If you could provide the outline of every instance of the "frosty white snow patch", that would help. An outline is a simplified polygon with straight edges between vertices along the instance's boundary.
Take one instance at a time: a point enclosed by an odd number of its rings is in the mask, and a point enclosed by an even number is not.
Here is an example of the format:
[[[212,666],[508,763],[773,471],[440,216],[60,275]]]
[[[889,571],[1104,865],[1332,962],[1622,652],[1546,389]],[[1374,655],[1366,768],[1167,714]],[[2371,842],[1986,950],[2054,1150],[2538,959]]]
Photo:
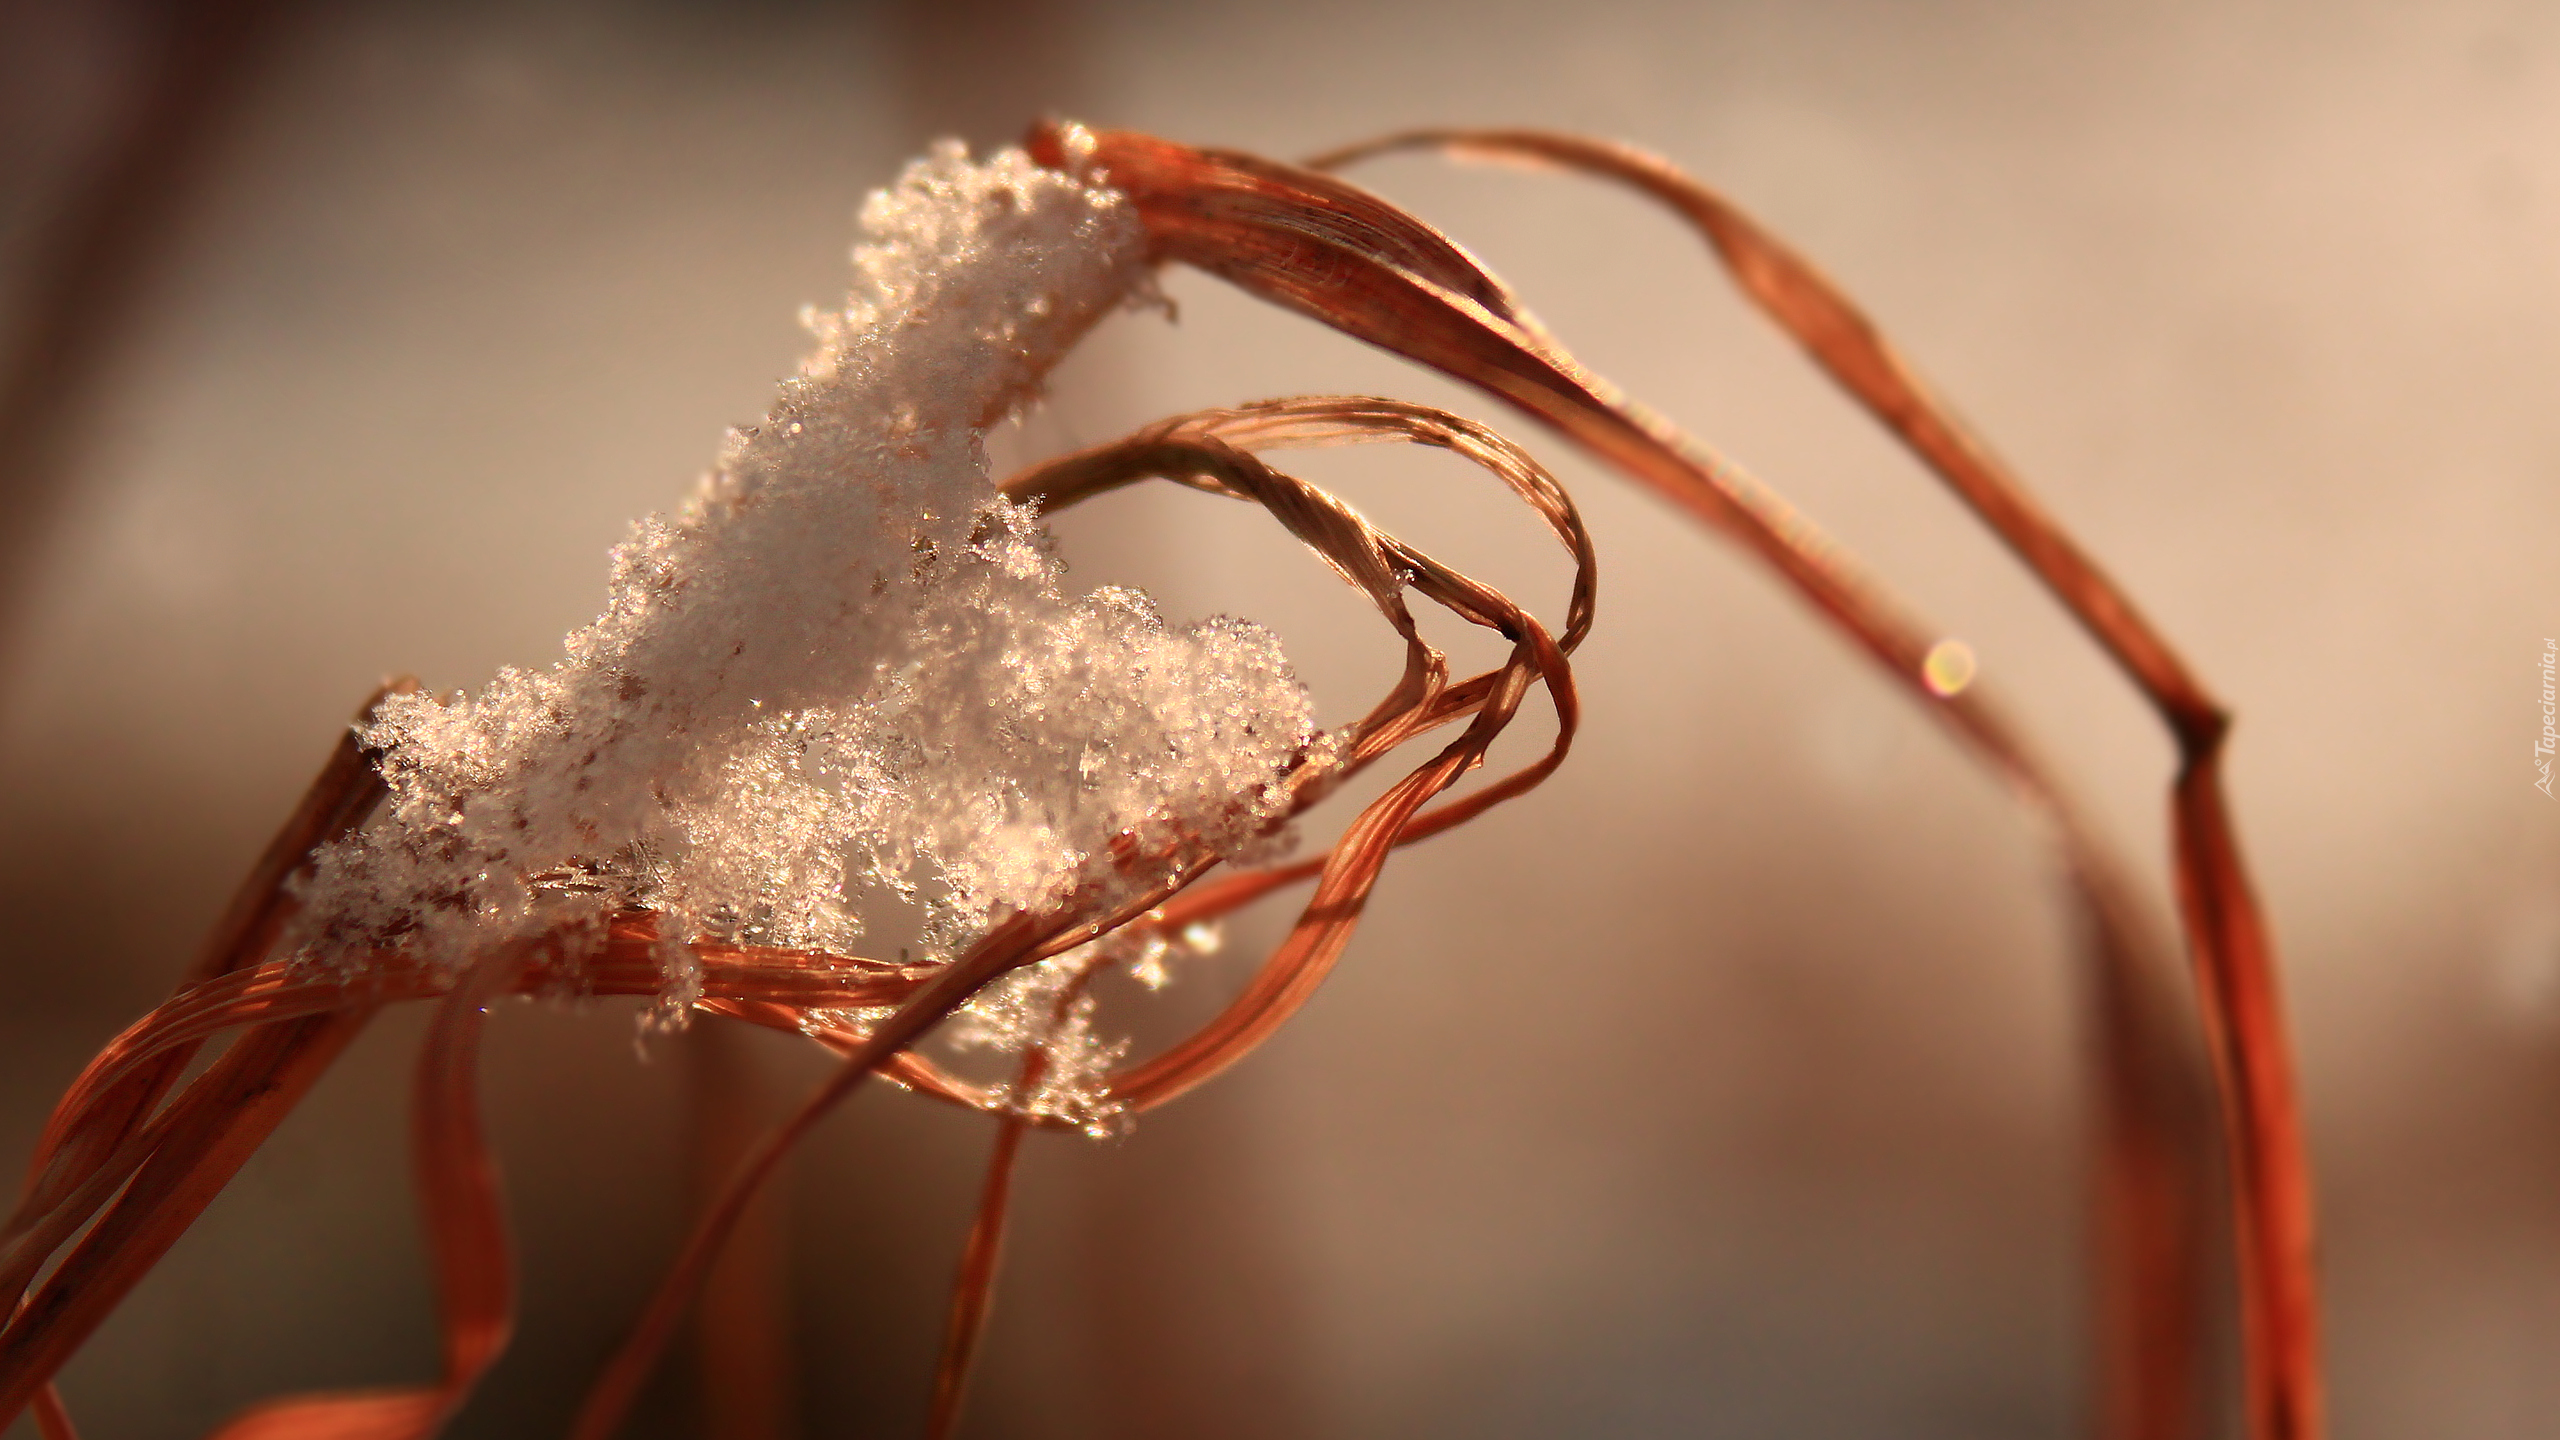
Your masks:
[[[1138,221],[1117,194],[1036,166],[1016,150],[973,163],[956,144],[939,148],[865,206],[853,288],[842,310],[809,317],[820,344],[759,424],[734,432],[718,467],[676,517],[646,519],[615,553],[609,604],[547,671],[508,670],[465,699],[393,696],[364,730],[393,792],[372,824],[319,854],[300,935],[311,962],[358,968],[391,951],[450,968],[495,943],[642,907],[662,913],[673,1002],[687,1000],[681,942],[696,938],[845,950],[863,933],[848,884],[902,891],[927,908],[928,961],[948,958],[1005,907],[1033,908],[1160,879],[1116,874],[1107,847],[1132,831],[1141,851],[1232,854],[1280,819],[1283,775],[1322,748],[1305,696],[1269,634],[1238,620],[1169,629],[1143,594],[1116,588],[1072,598],[1035,515],[1000,498],[987,473],[981,432],[1020,403],[1077,336],[1145,283]]]

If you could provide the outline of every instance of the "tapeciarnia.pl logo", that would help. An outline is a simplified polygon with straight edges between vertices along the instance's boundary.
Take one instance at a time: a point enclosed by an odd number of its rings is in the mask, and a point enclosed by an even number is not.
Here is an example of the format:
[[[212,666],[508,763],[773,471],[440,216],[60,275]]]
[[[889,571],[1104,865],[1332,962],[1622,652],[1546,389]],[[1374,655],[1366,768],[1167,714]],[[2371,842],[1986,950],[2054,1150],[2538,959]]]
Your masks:
[[[2541,682],[2540,698],[2541,728],[2535,747],[2535,762],[2539,777],[2534,787],[2548,798],[2553,798],[2553,759],[2556,748],[2560,748],[2560,728],[2555,728],[2555,717],[2560,717],[2560,687],[2555,687],[2555,671],[2560,669],[2560,642],[2546,637],[2539,663]]]

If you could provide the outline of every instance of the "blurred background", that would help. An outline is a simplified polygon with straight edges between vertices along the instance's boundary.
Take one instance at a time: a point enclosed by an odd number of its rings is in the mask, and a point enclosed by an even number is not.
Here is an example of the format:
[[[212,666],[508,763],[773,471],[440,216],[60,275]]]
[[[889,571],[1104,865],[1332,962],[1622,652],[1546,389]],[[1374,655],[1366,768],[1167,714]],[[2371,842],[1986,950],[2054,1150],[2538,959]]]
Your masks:
[[[547,659],[601,601],[607,550],[637,515],[671,507],[798,357],[797,306],[838,297],[856,204],[938,134],[993,146],[1045,111],[1285,157],[1416,123],[1539,124],[1629,138],[1721,185],[1846,283],[2144,603],[2239,715],[2230,778],[2282,953],[2321,1177],[2335,1429],[2342,1440],[2549,1435],[2560,1394],[2560,808],[2532,789],[2541,649],[2560,617],[2560,8],[2545,4],[1758,3],[1193,6],[992,0],[860,6],[17,1],[0,15],[0,1155],[21,1155],[85,1058],[154,1002],[369,688],[404,670],[443,690]],[[997,451],[1036,456],[1179,410],[1301,391],[1371,391],[1452,405],[1528,440],[1575,488],[1602,547],[1601,623],[1578,663],[1590,720],[1576,758],[1542,792],[1396,859],[1345,964],[1294,1026],[1232,1075],[1109,1142],[1037,1136],[967,1429],[976,1436],[2065,1436],[2088,1428],[2088,1005],[2051,855],[2001,790],[1750,562],[1471,394],[1180,272],[1178,314],[1109,321]],[[1980,657],[2142,874],[2164,929],[2167,740],[2013,563],[1739,303],[1676,223],[1588,182],[1397,160],[1358,174],[1473,247],[1588,363],[1776,483]],[[63,1376],[89,1434],[175,1440],[278,1391],[425,1379],[436,1353],[401,1132],[421,1013],[382,1019]],[[455,1433],[553,1434],[676,1243],[707,1054],[780,1102],[823,1066],[776,1037],[636,1044],[629,1008],[506,1009],[485,1064],[528,1286],[519,1338]],[[828,1123],[788,1191],[788,1394],[806,1435],[915,1434],[986,1122],[883,1089]],[[1143,583],[1175,618],[1235,612],[1273,624],[1335,722],[1366,709],[1397,657],[1348,592],[1254,513],[1172,491],[1116,497],[1057,523],[1077,583]],[[1566,573],[1532,523],[1440,457],[1307,456],[1383,522],[1555,616]],[[1149,1037],[1218,1002],[1280,923],[1259,918],[1182,973]],[[698,1384],[679,1357],[632,1433],[697,1434]]]

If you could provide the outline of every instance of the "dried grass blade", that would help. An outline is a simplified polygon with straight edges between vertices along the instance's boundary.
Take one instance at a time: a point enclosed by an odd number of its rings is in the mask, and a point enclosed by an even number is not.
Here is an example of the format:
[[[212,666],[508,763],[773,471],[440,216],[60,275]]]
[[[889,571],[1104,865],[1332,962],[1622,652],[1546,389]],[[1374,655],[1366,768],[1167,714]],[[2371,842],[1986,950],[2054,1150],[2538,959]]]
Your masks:
[[[1322,875],[1333,854],[1332,850],[1291,864],[1266,869],[1242,871],[1199,886],[1172,901],[1138,924],[1158,931],[1178,931],[1191,924],[1218,918],[1275,891]],[[1560,765],[1564,753],[1552,749],[1536,763],[1465,796],[1418,813],[1398,831],[1393,844],[1399,849],[1463,824],[1487,810],[1534,788]]]
[[[2316,1436],[2320,1430],[2314,1225],[2309,1166],[2272,953],[2218,789],[2216,760],[2228,729],[2228,715],[2131,599],[2036,500],[2018,477],[1895,348],[1847,294],[1739,207],[1662,159],[1614,142],[1536,131],[1417,131],[1334,152],[1311,163],[1327,169],[1398,148],[1433,148],[1464,156],[1560,166],[1630,185],[1684,216],[1704,234],[1739,286],[1829,374],[1948,484],[2030,567],[2158,711],[2180,747],[2183,768],[2173,796],[2176,848],[2207,1032],[2229,1109],[2226,1130],[2238,1194],[2251,1433],[2267,1439]]]
[[[437,1431],[458,1408],[505,1345],[512,1328],[514,1282],[499,1185],[477,1105],[476,1064],[489,1001],[510,989],[525,959],[522,948],[512,947],[476,962],[440,1002],[420,1057],[412,1132],[413,1158],[437,1289],[443,1356],[441,1382],[429,1387],[292,1397],[255,1406],[215,1431],[213,1440],[418,1440]]]
[[[1592,375],[1563,351],[1498,282],[1428,226],[1364,192],[1327,176],[1230,152],[1197,150],[1147,136],[1044,124],[1028,140],[1043,163],[1089,167],[1132,196],[1162,258],[1187,262],[1277,303],[1477,387],[1530,415],[1739,542],[1769,565],[2011,784],[2030,810],[2051,825],[2093,914],[2109,935],[2097,952],[2107,959],[2156,953],[2119,866],[1981,684],[1943,698],[1929,684],[1923,663],[1937,636],[1884,591],[1839,547],[1763,485]],[[2143,1033],[2144,1067],[2175,1068],[2180,1041],[2172,1034]]]
[[[1588,633],[1596,603],[1596,555],[1588,532],[1565,489],[1527,453],[1482,425],[1429,407],[1370,397],[1310,396],[1173,417],[1115,441],[1036,465],[1005,482],[1008,495],[1059,507],[1147,478],[1168,478],[1267,507],[1351,582],[1367,590],[1413,647],[1420,644],[1402,604],[1373,587],[1410,585],[1469,621],[1517,641],[1536,624],[1511,601],[1375,528],[1321,489],[1262,463],[1251,450],[1394,441],[1447,448],[1498,477],[1542,518],[1575,562],[1563,636],[1551,645],[1560,660]],[[1512,668],[1508,666],[1425,692],[1403,685],[1353,728],[1354,740],[1336,781],[1409,739],[1479,710]],[[1409,821],[1397,843],[1410,843],[1462,822],[1543,782],[1568,752],[1578,709],[1568,679],[1556,693],[1563,725],[1543,758],[1466,798]],[[1322,859],[1263,879],[1222,882],[1219,912],[1274,887],[1319,873]],[[1291,516],[1326,515],[1321,527]]]
[[[1249,156],[1191,149],[1151,137],[1118,132],[1076,140],[1053,126],[1031,136],[1033,155],[1055,165],[1080,155],[1133,198],[1162,258],[1193,264],[1263,297],[1467,382],[1520,409],[1738,541],[1764,560],[2039,805],[2067,818],[2059,789],[1978,686],[1945,698],[1930,689],[1923,662],[1941,632],[1922,624],[1860,569],[1846,552],[1764,485],[1628,400],[1561,351],[1492,278],[1422,222],[1336,179]]]
[[[606,1440],[619,1428],[696,1293],[707,1270],[746,1207],[790,1150],[885,1060],[909,1046],[984,985],[1005,972],[1090,939],[1093,934],[1125,922],[1129,915],[1117,913],[1105,919],[1077,923],[1071,915],[1020,914],[999,925],[967,953],[943,968],[873,1032],[783,1125],[762,1140],[697,1224],[633,1329],[595,1381],[572,1427],[571,1440]],[[1141,913],[1199,873],[1193,866],[1160,890],[1143,897],[1135,913]]]
[[[387,955],[354,987],[331,972],[279,961],[202,980],[110,1041],[61,1100],[36,1157],[36,1168],[55,1183],[31,1196],[0,1235],[0,1305],[13,1306],[56,1250],[74,1237],[163,1143],[180,1111],[167,1109],[139,1128],[126,1125],[118,1109],[135,1086],[150,1086],[173,1054],[183,1058],[221,1031],[441,995],[451,986],[447,977]],[[751,998],[800,1010],[897,1003],[920,985],[924,971],[809,952],[705,944],[699,947],[707,996]],[[653,916],[619,919],[606,946],[578,972],[582,994],[655,994],[664,984]],[[117,1132],[119,1145],[106,1155],[88,1154],[77,1169],[53,1160],[65,1138]],[[541,993],[554,983],[537,967],[526,967],[509,982],[518,992]],[[64,1193],[60,1183],[75,1176],[78,1182]]]
[[[166,1109],[138,1128],[126,1127],[120,1107],[133,1088],[154,1086],[172,1054],[183,1060],[218,1032],[440,994],[445,983],[421,971],[391,972],[353,992],[336,978],[310,974],[282,961],[235,972],[205,981],[137,1023],[96,1057],[58,1106],[36,1158],[50,1176],[80,1178],[68,1192],[34,1194],[0,1234],[0,1305],[14,1305],[49,1257],[105,1204],[166,1137],[174,1112]],[[65,1136],[75,1139],[105,1130],[119,1132],[117,1148],[104,1156],[88,1153],[79,1168],[46,1165],[52,1146]]]
[[[245,1034],[172,1105],[166,1133],[112,1206],[0,1333],[0,1427],[7,1424],[191,1224],[370,1018],[370,1008],[357,1008],[268,1025]]]
[[[2173,809],[2182,910],[2196,943],[2200,993],[2206,998],[2206,1029],[2230,1119],[2226,1127],[2237,1198],[2244,1354],[2251,1435],[2258,1440],[2316,1440],[2324,1431],[2313,1177],[2271,944],[2245,872],[2221,788],[2219,747],[2191,757],[2176,783]]]
[[[443,1410],[436,1390],[405,1387],[372,1391],[353,1391],[284,1400],[251,1409],[230,1420],[214,1433],[213,1440],[400,1440],[432,1432]]]
[[[205,980],[142,1018],[102,1049],[59,1101],[36,1153],[48,1176],[69,1179],[79,1171],[52,1158],[118,1122],[132,1087],[154,1082],[161,1067],[174,1057],[184,1062],[203,1041],[229,1029],[284,1020],[341,1008],[359,1000],[370,1004],[440,994],[444,983],[421,972],[390,971],[355,989],[337,977],[285,962],[272,962]],[[31,1196],[19,1216],[34,1214],[39,1200],[59,1201],[58,1182]],[[8,1233],[18,1233],[15,1218]]]
[[[1802,345],[1817,364],[1927,464],[2028,564],[2137,684],[2184,741],[2218,732],[2226,717],[2133,600],[2039,503],[2021,480],[1884,336],[1864,310],[1821,271],[1730,200],[1659,157],[1618,142],[1546,131],[1449,129],[1408,132],[1332,151],[1307,163],[1328,171],[1394,150],[1436,149],[1459,157],[1550,166],[1598,176],[1635,188],[1683,216],[1704,235],[1744,294]]]
[[[1310,397],[1182,416],[1033,468],[1007,482],[1007,493],[1058,507],[1145,478],[1168,478],[1262,505],[1375,603],[1413,647],[1421,643],[1400,594],[1408,585],[1472,623],[1499,631],[1516,646],[1507,664],[1449,688],[1402,685],[1355,727],[1343,774],[1444,723],[1473,713],[1468,733],[1365,809],[1327,856],[1285,871],[1234,877],[1208,903],[1184,907],[1185,924],[1313,872],[1320,883],[1294,927],[1239,996],[1205,1027],[1160,1056],[1112,1077],[1111,1096],[1137,1110],[1163,1103],[1216,1075],[1270,1035],[1310,998],[1341,953],[1392,849],[1462,821],[1535,786],[1563,762],[1578,728],[1579,706],[1564,649],[1536,619],[1501,595],[1379,531],[1328,493],[1266,465],[1231,440],[1282,447],[1388,439],[1443,445],[1490,469],[1542,515],[1576,562],[1567,633],[1575,642],[1587,631],[1594,605],[1596,563],[1589,537],[1567,495],[1525,452],[1471,422],[1422,407],[1356,397]],[[1419,808],[1477,766],[1510,720],[1531,679],[1544,680],[1559,719],[1556,739],[1539,761],[1426,817]],[[985,1107],[983,1093],[952,1093],[939,1075],[926,1075],[923,1088]],[[1171,923],[1168,911],[1140,922],[1152,928]]]
[[[291,903],[283,883],[317,845],[361,823],[386,792],[350,732],[342,736],[300,801],[237,889],[180,984],[181,995],[201,983],[249,965],[266,951]],[[81,1125],[67,1129],[63,1118],[72,1108],[66,1096],[35,1153],[22,1202],[4,1233],[15,1236],[93,1177],[110,1156],[129,1149],[134,1130],[152,1113],[195,1055],[189,1046],[124,1079],[115,1093],[89,1102]],[[377,690],[357,711],[365,717],[388,695],[416,689],[415,680],[404,677]],[[95,1061],[74,1088],[76,1092],[98,1067]],[[23,1284],[5,1291],[12,1301]]]
[[[207,1037],[227,1025],[289,1018],[331,1007],[242,1006],[217,1021],[182,1030],[169,1011],[204,1002],[208,991],[255,988],[229,982],[269,946],[291,903],[283,882],[315,845],[362,822],[385,792],[349,732],[340,742],[210,932],[177,999],[112,1044],[86,1068],[59,1105],[36,1149],[22,1202],[0,1234],[0,1306],[13,1308],[54,1251],[69,1240],[127,1180],[169,1132],[172,1113],[152,1114]],[[387,695],[416,687],[404,678],[376,691],[357,712],[366,715]],[[158,1040],[145,1045],[136,1039],[157,1020],[168,1024]]]
[[[1000,1263],[1015,1161],[1028,1123],[1018,1115],[998,1116],[997,1129],[973,1225],[964,1249],[945,1326],[925,1432],[928,1440],[946,1440],[956,1429],[971,1368],[992,1304],[994,1285]]]
[[[30,1407],[42,1440],[78,1440],[78,1432],[56,1386],[48,1382],[37,1393]]]
[[[1326,789],[1397,746],[1457,712],[1444,705],[1449,689],[1445,658],[1424,640],[1403,597],[1408,578],[1397,549],[1347,505],[1321,489],[1271,469],[1255,457],[1220,440],[1181,428],[1194,417],[1180,417],[1116,441],[1048,462],[1007,483],[1007,492],[1057,508],[1147,478],[1166,478],[1262,506],[1350,585],[1364,593],[1405,643],[1408,659],[1397,684],[1368,714],[1348,728],[1348,744],[1335,772],[1317,783]]]
[[[2208,1256],[2221,1240],[2215,1223],[2222,1178],[2212,1163],[2219,1129],[2207,1066],[2160,1047],[2155,1037],[2179,1033],[2184,1001],[2161,986],[2135,984],[2136,977],[2156,973],[2138,957],[2099,954],[2089,968],[2095,1035],[2097,1132],[2096,1205],[2089,1243],[2097,1324],[2094,1339],[2098,1433],[2121,1440],[2184,1440],[2214,1432],[2206,1408],[2209,1318],[2213,1312]],[[2084,944],[2102,948],[2111,942],[2108,930],[2081,917]]]
[[[1053,1063],[1049,1044],[1087,994],[1106,961],[1099,952],[1083,958],[1051,1002],[1048,1016],[1049,1038],[1024,1053],[1010,1092],[998,1102],[997,1131],[972,1228],[956,1275],[928,1411],[927,1440],[946,1440],[957,1426],[976,1352],[991,1308],[1008,1216],[1013,1176],[1023,1135],[1035,1118],[1028,1107]]]
[[[1462,736],[1432,760],[1397,783],[1358,815],[1326,858],[1314,892],[1291,931],[1236,999],[1199,1031],[1154,1058],[1113,1076],[1110,1094],[1137,1110],[1150,1109],[1198,1086],[1248,1053],[1306,1003],[1337,961],[1387,860],[1423,806],[1473,768],[1509,721],[1533,673],[1545,680],[1559,715],[1558,759],[1570,744],[1578,712],[1567,661],[1536,621],[1521,616],[1527,631],[1501,686]]]
[[[1111,1077],[1110,1095],[1133,1109],[1144,1110],[1166,1102],[1213,1078],[1273,1033],[1313,995],[1348,942],[1402,826],[1428,799],[1455,783],[1474,760],[1462,741],[1401,781],[1359,815],[1327,858],[1315,892],[1292,929],[1243,992],[1204,1028],[1154,1058]]]
[[[1150,478],[1206,478],[1217,492],[1248,500],[1256,496],[1221,479],[1221,458],[1212,452],[1187,457],[1180,448],[1184,441],[1213,440],[1246,452],[1373,443],[1404,443],[1449,450],[1500,480],[1544,522],[1574,562],[1574,581],[1558,644],[1569,655],[1589,631],[1596,602],[1596,551],[1570,494],[1528,452],[1487,426],[1433,407],[1373,396],[1314,395],[1282,398],[1239,407],[1195,411],[1155,423],[1126,438],[1036,464],[1007,479],[1002,488],[1009,497],[1055,510],[1113,488]],[[1194,458],[1210,472],[1203,477],[1181,475],[1183,459]]]

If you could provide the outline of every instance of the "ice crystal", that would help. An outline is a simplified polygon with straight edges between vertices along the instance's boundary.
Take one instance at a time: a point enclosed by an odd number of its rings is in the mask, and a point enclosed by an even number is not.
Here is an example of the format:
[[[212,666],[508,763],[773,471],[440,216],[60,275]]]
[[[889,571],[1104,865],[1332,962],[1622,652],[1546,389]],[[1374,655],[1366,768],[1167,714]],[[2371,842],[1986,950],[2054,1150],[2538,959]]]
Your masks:
[[[448,967],[503,939],[574,927],[628,906],[660,911],[671,1003],[691,1000],[687,941],[699,938],[843,949],[862,932],[849,893],[904,893],[926,908],[926,959],[946,958],[1005,909],[1050,905],[1084,888],[1133,890],[1156,876],[1119,874],[1109,852],[1233,854],[1277,823],[1287,768],[1324,753],[1303,694],[1270,635],[1239,620],[1169,628],[1143,594],[1113,587],[1071,597],[1035,515],[998,497],[980,440],[1094,319],[1145,288],[1139,224],[1123,199],[1007,151],[981,164],[948,144],[867,203],[853,291],[841,311],[806,317],[820,344],[762,422],[733,433],[717,468],[675,519],[646,519],[615,553],[609,605],[547,671],[505,670],[474,697],[393,696],[362,731],[392,789],[374,823],[318,855],[302,932],[312,962],[360,967],[393,950]],[[1106,1052],[1078,1012],[1032,1021],[1065,982],[1040,969],[972,1008],[976,1039],[1054,1049],[1045,1091],[1017,1103],[1063,1114]]]

